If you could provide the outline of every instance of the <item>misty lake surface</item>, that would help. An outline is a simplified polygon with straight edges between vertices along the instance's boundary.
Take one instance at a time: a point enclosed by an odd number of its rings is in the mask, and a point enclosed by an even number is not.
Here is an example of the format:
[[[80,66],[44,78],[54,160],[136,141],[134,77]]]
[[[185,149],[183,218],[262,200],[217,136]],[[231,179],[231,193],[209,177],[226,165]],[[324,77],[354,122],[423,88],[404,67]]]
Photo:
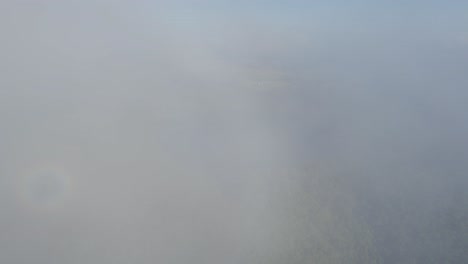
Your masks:
[[[149,264],[160,263],[183,264],[267,264],[468,263],[468,74],[468,3],[461,1],[425,1],[417,0],[390,2],[362,0],[340,1],[259,1],[163,0],[151,1],[69,0],[1,0],[0,11],[0,263],[75,264]]]

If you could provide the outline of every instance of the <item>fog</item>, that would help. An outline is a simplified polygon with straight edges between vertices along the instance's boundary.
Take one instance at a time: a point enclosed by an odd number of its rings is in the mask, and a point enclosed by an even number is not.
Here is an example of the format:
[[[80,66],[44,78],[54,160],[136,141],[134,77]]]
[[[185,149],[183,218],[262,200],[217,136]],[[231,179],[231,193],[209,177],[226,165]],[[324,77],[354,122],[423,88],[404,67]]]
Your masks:
[[[72,264],[161,263],[462,263],[468,261],[468,140],[468,38],[466,4],[456,0],[441,4],[431,1],[383,3],[364,1],[289,1],[236,1],[107,1],[1,0],[0,11],[0,263]]]

